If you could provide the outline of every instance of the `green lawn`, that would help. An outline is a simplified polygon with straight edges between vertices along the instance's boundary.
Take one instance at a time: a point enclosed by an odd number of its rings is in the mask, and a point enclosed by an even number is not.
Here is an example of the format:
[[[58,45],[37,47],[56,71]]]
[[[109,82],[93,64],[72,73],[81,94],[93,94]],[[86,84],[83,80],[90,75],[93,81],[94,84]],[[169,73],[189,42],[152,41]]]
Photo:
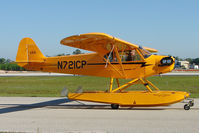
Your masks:
[[[70,92],[74,92],[79,86],[83,86],[83,90],[106,90],[109,86],[109,78],[94,77],[84,76],[75,76],[73,77],[0,77],[0,96],[30,96],[35,97],[39,96],[54,97],[59,97],[61,91],[64,87],[68,88]],[[191,97],[198,97],[199,99],[199,76],[165,76],[161,77],[155,76],[153,77],[148,78],[148,79],[153,82],[156,86],[160,88],[160,90],[171,90],[186,91],[191,93]],[[128,90],[142,90],[146,88],[141,85],[136,85],[132,87]],[[129,80],[120,80],[121,84],[122,83]]]

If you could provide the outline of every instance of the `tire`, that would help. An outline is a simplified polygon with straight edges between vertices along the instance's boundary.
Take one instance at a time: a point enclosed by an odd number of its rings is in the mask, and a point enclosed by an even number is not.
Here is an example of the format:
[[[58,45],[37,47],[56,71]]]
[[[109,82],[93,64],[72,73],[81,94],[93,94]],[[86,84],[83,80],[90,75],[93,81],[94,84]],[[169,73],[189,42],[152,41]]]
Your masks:
[[[189,110],[190,108],[191,107],[187,104],[184,105],[184,110]]]
[[[119,104],[111,104],[111,108],[114,109],[118,109],[119,108]]]

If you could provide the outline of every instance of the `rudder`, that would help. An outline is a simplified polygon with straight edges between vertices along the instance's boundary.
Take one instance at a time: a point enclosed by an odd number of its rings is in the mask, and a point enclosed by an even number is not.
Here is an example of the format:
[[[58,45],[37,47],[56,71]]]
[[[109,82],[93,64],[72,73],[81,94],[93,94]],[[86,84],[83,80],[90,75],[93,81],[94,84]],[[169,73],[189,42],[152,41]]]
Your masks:
[[[40,50],[35,43],[31,38],[23,38],[20,42],[18,48],[18,50],[16,58],[16,62],[21,63],[37,62],[43,62],[45,57],[41,52]]]

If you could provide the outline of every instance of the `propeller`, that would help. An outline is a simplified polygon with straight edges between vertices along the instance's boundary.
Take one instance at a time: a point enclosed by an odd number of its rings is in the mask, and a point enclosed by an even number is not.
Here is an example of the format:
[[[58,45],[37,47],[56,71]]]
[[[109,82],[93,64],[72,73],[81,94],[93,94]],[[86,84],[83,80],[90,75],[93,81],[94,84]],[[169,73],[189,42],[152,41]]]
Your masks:
[[[79,86],[75,92],[76,93],[82,93],[83,91],[82,86]]]
[[[61,92],[61,96],[64,97],[68,97],[68,91],[67,87],[64,87]],[[82,93],[83,91],[82,86],[80,86],[76,89],[75,93]]]
[[[68,94],[68,89],[65,87],[64,87],[61,92],[61,96],[64,97],[66,96],[67,98]]]

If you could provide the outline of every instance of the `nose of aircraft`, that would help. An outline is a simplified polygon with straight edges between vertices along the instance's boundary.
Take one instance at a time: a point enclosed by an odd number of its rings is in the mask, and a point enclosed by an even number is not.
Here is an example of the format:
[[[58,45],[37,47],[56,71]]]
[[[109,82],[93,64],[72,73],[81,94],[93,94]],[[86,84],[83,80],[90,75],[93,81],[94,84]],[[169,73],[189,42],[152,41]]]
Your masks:
[[[174,58],[170,56],[166,57],[163,57],[160,61],[160,66],[169,66],[173,64],[174,62]]]
[[[174,57],[170,56],[159,56],[158,59],[157,64],[158,68],[158,72],[159,74],[164,73],[170,72],[174,69],[175,61]]]

